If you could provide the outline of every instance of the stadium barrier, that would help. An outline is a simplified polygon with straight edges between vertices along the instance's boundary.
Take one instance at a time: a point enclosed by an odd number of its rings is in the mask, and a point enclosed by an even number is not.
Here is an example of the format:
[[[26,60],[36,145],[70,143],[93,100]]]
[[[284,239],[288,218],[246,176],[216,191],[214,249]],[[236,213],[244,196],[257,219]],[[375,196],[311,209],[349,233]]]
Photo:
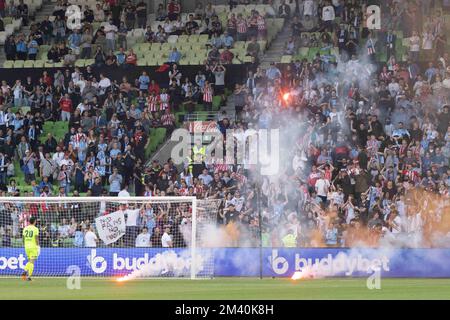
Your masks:
[[[424,277],[431,278],[450,277],[450,249],[366,249],[358,248],[352,249],[338,248],[263,248],[263,266],[262,271],[264,277],[289,277],[306,266],[319,265],[322,271],[329,272],[328,276],[336,276],[367,277],[375,271],[374,267],[379,268],[381,277]],[[35,275],[50,274],[63,277],[69,275],[72,266],[79,266],[80,276],[124,276],[149,263],[165,269],[167,261],[163,261],[167,249],[161,248],[42,248],[41,253],[35,268]],[[260,273],[260,262],[259,248],[215,248],[214,253],[214,276],[258,277]],[[0,276],[6,276],[19,275],[26,262],[25,251],[19,248],[0,248]],[[183,263],[189,268],[189,261],[184,259],[186,249],[172,249],[177,255],[178,263]]]

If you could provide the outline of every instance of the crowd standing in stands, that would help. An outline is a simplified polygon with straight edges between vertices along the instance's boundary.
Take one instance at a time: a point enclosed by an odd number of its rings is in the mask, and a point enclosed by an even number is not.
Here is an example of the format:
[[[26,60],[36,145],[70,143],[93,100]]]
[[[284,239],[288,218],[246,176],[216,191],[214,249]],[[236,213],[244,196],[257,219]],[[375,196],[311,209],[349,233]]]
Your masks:
[[[60,70],[51,76],[46,70],[37,83],[2,81],[0,96],[0,139],[3,143],[0,156],[0,182],[4,187],[3,195],[23,194],[15,185],[14,161],[18,161],[33,189],[28,195],[51,196],[86,193],[93,196],[125,194],[129,188],[138,196],[192,196],[224,200],[216,220],[230,232],[232,241],[224,245],[258,245],[261,221],[263,246],[377,246],[386,242],[400,246],[448,246],[448,209],[450,138],[449,123],[450,63],[446,48],[445,22],[440,7],[436,10],[425,1],[386,1],[381,30],[368,30],[367,25],[366,3],[358,1],[271,1],[274,16],[284,18],[292,33],[284,52],[293,56],[300,48],[339,49],[335,57],[318,50],[314,57],[298,59],[287,65],[272,64],[264,71],[260,65],[262,54],[257,40],[265,38],[267,31],[263,15],[255,10],[251,16],[231,15],[225,27],[219,21],[212,5],[199,5],[187,22],[180,21],[181,5],[174,0],[167,7],[159,6],[155,15],[162,25],[153,31],[143,18],[145,4],[105,2],[85,11],[82,31],[70,31],[66,28],[63,12],[68,3],[60,1],[55,8],[56,19],[31,26],[32,36],[15,35],[9,38],[5,50],[8,59],[33,59],[40,44],[52,44],[48,59],[73,65],[74,55],[95,59],[95,66],[84,69]],[[246,52],[253,60],[245,65],[249,76],[236,86],[232,96],[236,110],[236,119],[219,112],[216,122],[220,132],[235,128],[236,139],[242,138],[246,129],[282,129],[283,165],[277,177],[259,177],[252,168],[242,164],[228,165],[215,158],[206,158],[201,140],[195,145],[180,171],[170,158],[165,164],[154,161],[146,167],[145,151],[150,131],[157,127],[175,128],[174,110],[181,102],[189,106],[201,101],[209,111],[213,95],[223,95],[225,65],[233,61],[230,50],[218,51],[222,48],[232,48],[235,41],[251,40]],[[104,66],[131,67],[136,64],[136,56],[126,43],[126,33],[137,26],[146,28],[145,39],[150,42],[166,42],[170,34],[209,34],[211,51],[195,79],[184,79],[177,65],[181,54],[174,48],[168,60],[170,84],[153,82],[152,75],[144,72],[136,79],[124,79],[119,83],[110,80],[107,74],[96,74],[95,68]],[[189,209],[179,210],[175,207],[170,210],[162,208],[143,208],[137,220],[130,224],[143,231],[137,236],[135,227],[124,245],[151,246],[159,246],[164,233],[179,238],[178,225],[189,220]],[[59,245],[67,233],[79,247],[86,244],[79,232],[85,232],[92,246],[91,223],[95,217],[72,214],[46,225],[51,245]],[[23,212],[0,210],[4,237],[17,237],[32,209]],[[68,121],[68,133],[58,142],[50,135],[40,142],[38,137],[45,121]],[[401,31],[409,42],[406,62],[399,56],[395,31]],[[12,112],[11,107],[30,105],[30,113]],[[96,31],[91,27],[94,22],[107,22]],[[380,52],[387,57],[386,62],[379,62]],[[115,32],[121,37],[115,42]]]

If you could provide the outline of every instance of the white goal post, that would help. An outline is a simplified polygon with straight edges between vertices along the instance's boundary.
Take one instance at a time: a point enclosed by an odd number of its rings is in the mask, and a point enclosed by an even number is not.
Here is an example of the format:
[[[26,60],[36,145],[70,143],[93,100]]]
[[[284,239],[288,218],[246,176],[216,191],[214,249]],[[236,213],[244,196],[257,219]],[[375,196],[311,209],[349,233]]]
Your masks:
[[[199,200],[193,197],[108,197],[5,197],[0,199],[0,276],[9,276],[20,275],[27,261],[26,251],[23,244],[22,231],[29,223],[31,217],[36,217],[36,226],[39,230],[40,255],[35,264],[34,276],[68,276],[68,269],[77,271],[80,276],[101,276],[133,278],[212,278],[214,274],[214,249],[208,247],[205,230],[216,225],[221,200]]]

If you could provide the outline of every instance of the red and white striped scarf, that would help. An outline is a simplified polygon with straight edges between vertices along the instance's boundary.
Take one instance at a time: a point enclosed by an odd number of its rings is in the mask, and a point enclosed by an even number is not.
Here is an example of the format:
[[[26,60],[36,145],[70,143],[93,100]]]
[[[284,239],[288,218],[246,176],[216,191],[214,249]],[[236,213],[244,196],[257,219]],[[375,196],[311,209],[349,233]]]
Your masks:
[[[266,30],[266,25],[264,17],[260,16],[258,16],[257,21],[258,30],[263,31],[261,30]]]
[[[162,124],[165,126],[169,126],[173,125],[174,119],[174,118],[173,114],[164,114],[161,118]]]
[[[208,103],[212,102],[212,100],[213,96],[211,87],[209,87],[205,86],[203,94],[203,100],[204,102],[208,102]]]
[[[247,21],[246,23],[245,19],[241,19],[243,20],[238,21],[237,26],[237,32],[240,33],[246,33],[247,31]]]
[[[169,99],[170,101],[170,96],[166,93],[161,93],[159,98],[160,102],[160,110],[163,111],[170,108]]]
[[[155,112],[157,111],[157,107],[159,102],[159,97],[157,96],[149,96],[147,99],[148,106],[151,112]]]

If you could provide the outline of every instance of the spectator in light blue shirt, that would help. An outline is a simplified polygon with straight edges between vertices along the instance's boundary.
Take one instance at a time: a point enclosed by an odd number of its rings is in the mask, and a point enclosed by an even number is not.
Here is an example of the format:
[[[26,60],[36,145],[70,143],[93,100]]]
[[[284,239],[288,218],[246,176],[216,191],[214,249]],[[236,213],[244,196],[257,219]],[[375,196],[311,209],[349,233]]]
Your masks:
[[[41,190],[38,185],[34,184],[36,183],[32,181],[32,188],[33,196],[36,197],[40,197],[41,193]]]
[[[325,237],[326,239],[326,244],[329,246],[335,246],[337,245],[337,241],[338,231],[335,225],[336,224],[330,223],[327,230],[326,231]]]
[[[97,161],[95,168],[95,171],[102,177],[106,175],[106,170],[105,166],[100,163],[100,161]]]
[[[392,135],[393,138],[396,139],[397,139],[408,136],[409,137],[410,135],[408,131],[408,130],[403,127],[403,123],[401,122],[398,123],[398,128],[393,130]]]
[[[272,118],[270,111],[271,110],[265,109],[262,113],[259,118],[258,124],[260,129],[266,129],[270,128],[270,126]]]
[[[37,42],[33,37],[29,42],[28,45],[28,58],[31,60],[36,60],[36,58],[38,51],[39,46]]]
[[[118,173],[118,169],[116,168],[117,167],[113,168],[113,172],[109,177],[110,189],[109,189],[111,197],[112,196],[117,196],[118,194],[121,190],[121,185],[123,180],[122,175]]]
[[[269,80],[273,80],[272,81],[281,77],[281,73],[279,69],[277,68],[273,62],[272,62],[270,66],[266,71],[266,75]]]
[[[204,169],[202,174],[201,174],[197,177],[202,181],[204,185],[209,185],[213,180],[212,176],[208,174],[208,170],[206,169]]]
[[[41,179],[43,180],[39,183],[38,188],[39,190],[43,190],[45,188],[43,187],[48,187],[49,190],[52,190],[52,184],[48,181],[48,177],[45,176]]]
[[[15,133],[23,127],[23,119],[19,118],[16,115],[12,121],[12,125],[14,126],[14,131]]]
[[[222,48],[224,44],[223,43],[222,38],[217,34],[219,33],[214,33],[212,37],[211,36],[210,44],[212,47],[221,48]]]
[[[234,41],[233,37],[229,35],[227,31],[225,31],[223,35],[221,37],[221,41],[224,47],[232,48],[234,43]]]
[[[433,65],[433,62],[429,62],[428,68],[425,72],[425,76],[426,76],[428,81],[431,83],[431,82],[434,78],[437,75],[438,71]]]
[[[81,225],[78,225],[74,235],[74,246],[77,247],[83,247],[84,243],[84,235],[82,231],[81,230]]]
[[[111,158],[114,159],[116,158],[119,153],[121,153],[120,149],[111,149],[110,154]]]
[[[177,48],[175,46],[169,55],[168,63],[177,63],[178,65],[179,59],[180,61],[182,55],[181,54],[178,50],[177,52]]]
[[[81,41],[81,36],[78,30],[74,30],[72,34],[68,37],[69,45],[69,47],[73,50],[74,50],[80,47]]]
[[[120,52],[116,55],[117,59],[117,63],[119,66],[124,65],[126,59],[126,55],[124,51],[124,49],[122,46],[120,49]]]
[[[28,50],[27,45],[23,39],[19,39],[17,43],[16,44],[16,48],[17,56],[19,60],[26,60]]]
[[[140,76],[138,80],[139,84],[139,89],[144,92],[147,92],[149,87],[150,79],[146,72],[147,71],[143,71],[141,76]]]

